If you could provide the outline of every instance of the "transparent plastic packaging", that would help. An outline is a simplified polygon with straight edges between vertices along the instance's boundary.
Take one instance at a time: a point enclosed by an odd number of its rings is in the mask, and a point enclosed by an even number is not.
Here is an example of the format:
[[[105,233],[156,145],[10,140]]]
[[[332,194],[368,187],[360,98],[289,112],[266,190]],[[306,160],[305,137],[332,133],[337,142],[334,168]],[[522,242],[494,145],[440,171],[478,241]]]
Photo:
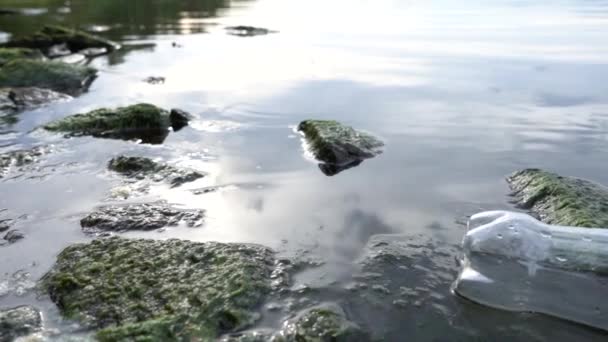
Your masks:
[[[463,241],[463,255],[460,273],[453,287],[456,293],[472,301],[499,309],[542,313],[601,329],[608,330],[608,237],[608,229],[568,227],[547,225],[525,214],[503,211],[488,211],[472,216],[468,224],[468,230]]]

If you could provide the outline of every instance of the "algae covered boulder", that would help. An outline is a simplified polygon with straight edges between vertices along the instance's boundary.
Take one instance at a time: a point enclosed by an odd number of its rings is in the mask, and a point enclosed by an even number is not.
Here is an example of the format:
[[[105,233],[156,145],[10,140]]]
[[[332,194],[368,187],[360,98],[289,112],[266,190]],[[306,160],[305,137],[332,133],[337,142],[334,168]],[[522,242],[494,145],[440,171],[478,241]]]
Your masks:
[[[41,313],[35,308],[31,306],[21,306],[0,311],[0,341],[12,341],[18,337],[28,335],[41,330],[42,326],[42,320]]]
[[[89,135],[94,137],[129,140],[134,139],[138,139],[145,143],[158,144],[162,143],[169,133],[169,129],[172,125],[170,114],[168,111],[150,104],[141,103],[139,104],[112,109],[106,108],[97,109],[87,113],[73,115],[44,125],[43,128],[50,131],[59,132],[63,132],[70,136],[85,136]]]
[[[204,217],[204,210],[182,209],[174,208],[163,202],[156,203],[135,203],[123,205],[113,205],[100,207],[85,217],[80,221],[82,229],[88,232],[110,231],[151,230],[158,229],[169,226],[175,226],[182,222],[191,227],[200,226]]]
[[[60,62],[54,62],[25,59],[17,59],[9,62],[0,68],[0,87],[31,87],[46,88],[58,92],[74,95],[86,90],[95,77],[97,72],[94,68],[84,66],[72,65]]]
[[[370,337],[358,326],[346,318],[344,312],[339,306],[330,304],[325,304],[304,311],[295,318],[285,323],[280,335],[284,337],[286,341],[299,341],[322,342],[326,341],[339,342],[358,342],[369,341]]]
[[[134,179],[144,179],[148,178],[157,181],[167,181],[172,187],[176,187],[188,182],[191,182],[200,178],[204,177],[204,174],[196,171],[178,168],[162,163],[156,162],[148,158],[143,157],[119,156],[110,160],[108,164],[108,168],[125,176]]]
[[[506,178],[512,190],[515,201],[521,208],[527,209],[539,217],[541,221],[550,224],[568,226],[585,227],[608,228],[608,188],[596,183],[586,180],[570,177],[566,177],[538,169],[527,169],[517,172]]]
[[[307,143],[310,147],[311,151],[318,160],[322,162],[319,166],[322,172],[329,176],[334,175],[346,169],[359,165],[363,160],[374,157],[382,152],[383,142],[369,134],[344,125],[336,121],[326,120],[307,120],[299,123],[298,130],[303,133]]]
[[[83,50],[92,48],[105,49],[106,52],[114,51],[120,47],[117,43],[77,30],[55,25],[47,25],[37,32],[27,36],[17,37],[2,45],[6,47],[18,47],[35,49],[39,49],[47,54],[54,46],[63,45],[71,52],[78,52]]]
[[[28,59],[41,60],[45,58],[40,51],[26,48],[0,48],[0,67],[13,60],[20,59]]]
[[[47,292],[66,318],[77,320],[86,327],[101,329],[97,334],[97,338],[102,341],[134,340],[143,341],[179,340],[184,341],[200,340],[208,341],[223,333],[234,331],[250,325],[258,316],[253,311],[270,290],[270,278],[274,256],[272,250],[256,245],[213,243],[201,243],[172,239],[163,241],[114,237],[95,240],[90,243],[72,245],[60,253],[54,266],[41,280],[41,288]]]

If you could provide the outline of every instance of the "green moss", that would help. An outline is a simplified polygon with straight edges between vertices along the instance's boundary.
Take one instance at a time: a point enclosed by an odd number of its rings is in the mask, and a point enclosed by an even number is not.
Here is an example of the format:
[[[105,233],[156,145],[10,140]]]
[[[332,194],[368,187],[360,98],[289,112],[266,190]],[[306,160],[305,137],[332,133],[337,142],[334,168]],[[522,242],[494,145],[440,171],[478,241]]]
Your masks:
[[[96,336],[103,341],[128,340],[142,341],[211,339],[222,333],[240,329],[250,324],[256,316],[252,311],[270,290],[270,277],[273,253],[265,248],[251,245],[189,242],[175,239],[163,241],[119,238],[114,237],[71,246],[61,252],[53,269],[41,279],[41,286],[58,306],[63,314],[79,321],[88,327],[101,329]]]
[[[33,59],[40,60],[44,58],[44,57],[39,51],[25,48],[0,48],[0,67],[7,63],[13,60],[20,59]]]
[[[128,177],[138,179],[151,178],[157,181],[166,180],[174,187],[179,186],[185,183],[204,177],[202,173],[190,170],[177,168],[166,164],[156,162],[148,158],[140,157],[119,156],[112,159],[108,164],[108,168],[113,171],[120,173]]]
[[[601,185],[590,181],[569,177],[565,177],[538,169],[526,169],[515,173],[507,179],[513,192],[516,202],[520,207],[531,210],[545,223],[560,225],[582,227],[608,227],[608,189]]]
[[[147,142],[154,142],[157,137],[162,141],[167,136],[170,125],[169,114],[167,111],[150,104],[141,103],[134,105],[112,109],[104,108],[99,109],[86,113],[73,115],[50,123],[43,126],[44,129],[57,132],[65,132],[71,135],[90,135],[98,137],[121,139],[139,138]]]
[[[9,62],[0,69],[0,87],[34,87],[45,88],[64,93],[71,94],[75,94],[87,88],[94,78],[96,74],[95,68],[66,64],[67,63],[42,61],[27,59],[17,59]]]
[[[307,120],[299,123],[298,130],[304,133],[305,137],[311,148],[316,158],[323,162],[331,164],[349,164],[364,159],[373,157],[380,153],[380,149],[384,144],[374,137],[366,133],[358,131],[348,126],[343,125],[337,121],[327,120]]]
[[[119,45],[105,39],[80,31],[60,26],[48,25],[32,35],[16,38],[3,45],[9,47],[20,47],[36,49],[47,49],[54,45],[65,44],[73,53],[88,48],[104,48],[110,51],[117,49]]]

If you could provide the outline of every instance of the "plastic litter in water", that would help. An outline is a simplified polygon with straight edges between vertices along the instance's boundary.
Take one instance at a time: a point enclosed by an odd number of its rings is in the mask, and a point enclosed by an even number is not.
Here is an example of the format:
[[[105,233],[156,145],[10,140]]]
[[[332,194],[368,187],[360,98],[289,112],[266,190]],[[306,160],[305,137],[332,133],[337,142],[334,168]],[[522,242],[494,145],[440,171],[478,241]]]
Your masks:
[[[604,300],[608,293],[608,229],[567,227],[547,225],[525,214],[503,211],[488,211],[472,216],[468,224],[468,230],[463,240],[463,255],[460,273],[452,288],[456,293],[472,301],[499,309],[542,313],[608,331],[608,301]]]

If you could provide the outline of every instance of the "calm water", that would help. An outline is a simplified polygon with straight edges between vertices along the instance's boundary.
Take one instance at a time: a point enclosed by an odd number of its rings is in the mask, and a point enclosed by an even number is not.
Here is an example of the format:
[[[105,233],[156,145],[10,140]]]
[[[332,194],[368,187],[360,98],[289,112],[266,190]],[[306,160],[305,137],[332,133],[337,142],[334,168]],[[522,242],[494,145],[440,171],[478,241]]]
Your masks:
[[[91,62],[101,72],[88,93],[76,99],[21,114],[19,122],[0,133],[1,151],[49,143],[55,149],[31,172],[0,180],[0,216],[20,219],[17,225],[28,237],[0,250],[0,282],[12,282],[14,272],[24,270],[33,281],[46,272],[64,246],[90,238],[81,233],[78,220],[98,205],[108,202],[113,188],[121,185],[121,179],[104,170],[108,159],[121,153],[150,156],[206,171],[210,176],[177,190],[156,186],[149,195],[135,201],[163,199],[180,205],[207,209],[207,221],[202,229],[172,228],[162,233],[129,234],[157,238],[179,237],[193,240],[262,243],[288,255],[306,255],[326,261],[323,266],[296,277],[296,282],[319,288],[318,299],[339,302],[352,318],[382,339],[397,341],[407,339],[443,341],[461,339],[581,340],[606,339],[603,333],[541,316],[504,313],[470,304],[449,294],[449,279],[436,288],[438,306],[401,310],[356,298],[342,287],[356,272],[352,262],[363,253],[365,244],[373,234],[396,233],[407,235],[433,249],[458,245],[464,232],[463,219],[477,211],[510,208],[504,176],[523,167],[539,167],[608,184],[608,44],[608,1],[503,1],[458,1],[267,0],[249,1],[196,0],[102,0],[0,0],[0,7],[24,8],[24,15],[0,16],[0,39],[32,31],[44,23],[61,23],[85,28],[128,45],[124,50]],[[69,139],[32,130],[49,120],[104,106],[118,106],[147,101],[166,108],[179,107],[197,116],[191,126],[170,135],[164,144],[154,146],[88,138]],[[383,155],[329,178],[306,158],[293,127],[304,118],[336,119],[381,136],[387,146]],[[0,307],[32,302],[47,309],[50,322],[56,314],[47,300],[11,292],[0,297]],[[244,38],[227,35],[223,27],[240,24],[267,27],[280,33]],[[384,275],[412,286],[427,284],[425,278],[398,271]],[[453,258],[435,260],[432,252],[425,262],[431,267],[440,263],[455,277],[457,266]],[[148,76],[166,77],[163,85],[151,85],[141,81]],[[195,196],[189,189],[219,187],[215,192]],[[276,325],[278,320],[268,317],[261,324]]]

